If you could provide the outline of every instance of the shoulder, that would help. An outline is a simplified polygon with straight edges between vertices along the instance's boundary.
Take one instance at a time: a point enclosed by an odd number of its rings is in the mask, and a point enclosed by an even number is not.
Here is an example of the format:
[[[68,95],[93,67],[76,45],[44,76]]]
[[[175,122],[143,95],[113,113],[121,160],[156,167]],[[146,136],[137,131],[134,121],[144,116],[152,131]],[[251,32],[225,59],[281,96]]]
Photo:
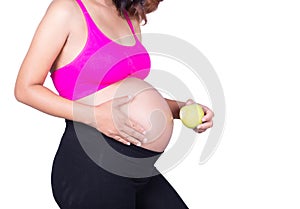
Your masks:
[[[77,13],[78,8],[76,8],[76,4],[75,0],[52,0],[47,9],[42,19],[39,24],[34,37],[34,41],[45,42],[49,41],[58,42],[64,42],[71,32],[75,22],[74,17],[76,17],[75,13]],[[55,39],[52,38],[55,37]]]
[[[68,33],[70,32],[71,28],[76,22],[79,12],[79,8],[75,0],[52,0],[47,9],[41,22],[41,25],[49,28],[56,29],[58,33],[59,32]]]
[[[78,9],[75,0],[52,0],[52,1],[48,7],[46,13],[48,15],[50,15],[57,18],[71,18],[77,11]]]

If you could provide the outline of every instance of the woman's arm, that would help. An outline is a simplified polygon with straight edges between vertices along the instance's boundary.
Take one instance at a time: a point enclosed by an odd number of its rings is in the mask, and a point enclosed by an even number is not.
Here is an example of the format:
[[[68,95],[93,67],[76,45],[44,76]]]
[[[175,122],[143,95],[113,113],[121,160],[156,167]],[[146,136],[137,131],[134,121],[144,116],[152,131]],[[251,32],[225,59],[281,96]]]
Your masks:
[[[137,144],[146,137],[142,134],[143,129],[140,125],[126,119],[120,114],[118,117],[118,127],[115,126],[116,122],[112,120],[111,109],[115,108],[118,112],[119,106],[112,107],[112,102],[106,102],[96,107],[83,104],[63,98],[53,92],[44,86],[45,80],[53,64],[67,42],[72,29],[71,30],[72,21],[77,11],[74,1],[60,0],[54,0],[50,5],[45,15],[39,25],[36,31],[28,51],[20,68],[15,85],[15,96],[17,100],[45,113],[54,116],[84,123],[92,126],[107,135],[126,144],[129,142]],[[130,100],[125,98],[119,98],[117,103],[123,104]],[[119,130],[123,131],[121,134]]]
[[[178,101],[174,100],[166,99],[165,97],[165,99],[167,102],[170,108],[174,119],[179,119],[179,111],[181,107],[185,105],[185,102]]]
[[[68,38],[70,30],[70,22],[74,9],[71,1],[66,1],[56,0],[51,3],[46,12],[36,31],[28,51],[19,70],[15,86],[15,98],[19,101],[43,112],[54,116],[73,120],[73,102],[63,98],[57,95],[49,89],[43,86],[44,82],[53,63],[63,47]]]

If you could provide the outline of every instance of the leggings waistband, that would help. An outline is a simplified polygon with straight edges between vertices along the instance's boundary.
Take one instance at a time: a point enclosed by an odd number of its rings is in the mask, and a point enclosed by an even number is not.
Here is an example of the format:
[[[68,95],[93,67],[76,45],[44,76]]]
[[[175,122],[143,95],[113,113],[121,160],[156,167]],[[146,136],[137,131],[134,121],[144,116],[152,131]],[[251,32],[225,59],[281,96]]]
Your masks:
[[[112,173],[122,176],[139,178],[146,177],[158,174],[158,172],[155,168],[154,165],[157,160],[163,152],[158,152],[146,149],[132,144],[129,146],[119,142],[112,138],[107,136],[96,129],[92,127],[82,123],[69,120],[66,120],[66,126],[65,133],[72,134],[79,142],[81,146],[85,152],[97,165],[106,170]]]

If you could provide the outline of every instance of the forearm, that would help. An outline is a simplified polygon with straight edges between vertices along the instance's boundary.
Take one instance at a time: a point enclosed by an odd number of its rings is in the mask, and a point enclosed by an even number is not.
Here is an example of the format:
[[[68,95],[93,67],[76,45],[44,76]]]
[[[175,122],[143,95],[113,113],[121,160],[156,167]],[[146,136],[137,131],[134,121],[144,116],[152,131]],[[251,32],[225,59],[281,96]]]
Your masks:
[[[49,89],[41,85],[31,85],[27,87],[20,87],[16,86],[15,91],[15,96],[18,101],[30,106],[38,110],[50,115],[57,117],[63,118],[80,122],[88,124],[93,122],[93,106],[84,105],[74,101],[69,100],[57,95]]]
[[[166,99],[165,97],[165,99],[167,102],[169,106],[172,113],[174,119],[179,119],[179,112],[181,107],[185,105],[185,102],[178,101],[174,100]]]

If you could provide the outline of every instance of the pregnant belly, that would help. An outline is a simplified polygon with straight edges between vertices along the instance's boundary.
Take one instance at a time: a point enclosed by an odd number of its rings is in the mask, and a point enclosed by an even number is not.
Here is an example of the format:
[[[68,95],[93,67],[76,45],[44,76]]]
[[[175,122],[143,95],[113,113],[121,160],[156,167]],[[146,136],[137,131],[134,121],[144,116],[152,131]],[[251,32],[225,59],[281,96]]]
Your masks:
[[[166,101],[161,95],[153,86],[141,79],[130,77],[111,85],[77,101],[87,104],[96,106],[109,100],[127,95],[133,96],[133,99],[129,103],[122,106],[122,111],[131,119],[137,122],[145,128],[147,141],[143,142],[141,146],[144,148],[160,152],[164,150],[168,144],[172,134],[173,128],[173,119],[171,111]]]

